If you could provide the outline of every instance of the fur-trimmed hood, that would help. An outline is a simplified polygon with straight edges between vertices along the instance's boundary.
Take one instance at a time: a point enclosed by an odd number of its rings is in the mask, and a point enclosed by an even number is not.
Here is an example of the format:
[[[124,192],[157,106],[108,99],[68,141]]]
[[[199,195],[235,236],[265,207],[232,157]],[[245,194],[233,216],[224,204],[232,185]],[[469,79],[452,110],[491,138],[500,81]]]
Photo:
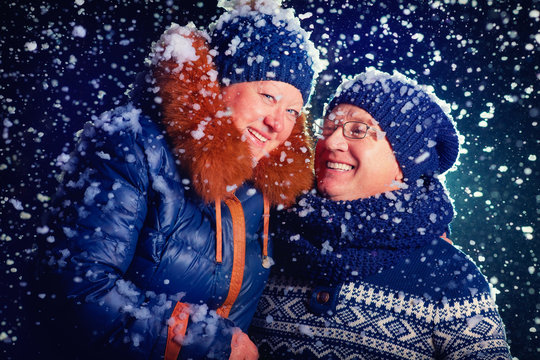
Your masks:
[[[252,180],[257,188],[264,194],[272,205],[290,205],[303,190],[311,188],[313,180],[312,144],[305,128],[306,118],[304,114],[299,117],[288,140],[260,160],[255,167],[248,144],[242,140],[242,134],[235,126],[223,101],[211,50],[204,35],[195,30],[183,28],[182,33],[185,39],[189,40],[195,52],[189,60],[180,64],[172,59],[167,60],[161,59],[153,64],[152,73],[158,91],[156,95],[161,99],[162,120],[181,165],[190,175],[193,186],[206,203],[225,197],[247,180]],[[168,44],[157,44],[165,49]]]

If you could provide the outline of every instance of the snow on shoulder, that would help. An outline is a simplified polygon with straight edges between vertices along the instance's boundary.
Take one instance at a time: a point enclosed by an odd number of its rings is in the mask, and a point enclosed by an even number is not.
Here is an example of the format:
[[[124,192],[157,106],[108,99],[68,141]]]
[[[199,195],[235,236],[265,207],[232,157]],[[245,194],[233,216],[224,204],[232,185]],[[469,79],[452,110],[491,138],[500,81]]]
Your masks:
[[[92,120],[96,128],[100,128],[107,132],[109,135],[127,130],[137,133],[141,133],[142,128],[139,122],[139,117],[141,113],[141,109],[135,108],[130,102],[125,106],[121,106],[103,113],[99,117],[95,116],[92,116]]]
[[[217,6],[223,8],[228,11],[233,10],[231,9],[237,8],[244,5],[249,5],[253,3],[257,6],[265,5],[271,7],[281,7],[282,3],[282,0],[218,0]]]

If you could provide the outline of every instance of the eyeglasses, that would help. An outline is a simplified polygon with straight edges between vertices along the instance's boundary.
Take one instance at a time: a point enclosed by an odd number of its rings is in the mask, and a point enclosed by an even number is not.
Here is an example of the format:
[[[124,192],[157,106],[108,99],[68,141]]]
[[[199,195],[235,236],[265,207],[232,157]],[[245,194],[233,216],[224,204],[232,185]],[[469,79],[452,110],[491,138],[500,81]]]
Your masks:
[[[315,126],[317,130],[317,135],[321,136],[324,138],[331,136],[340,126],[343,132],[343,136],[350,139],[362,139],[366,137],[367,133],[370,129],[376,131],[376,130],[365,123],[360,121],[350,121],[342,123],[338,123],[337,121],[328,120],[324,121],[322,126],[315,123]]]

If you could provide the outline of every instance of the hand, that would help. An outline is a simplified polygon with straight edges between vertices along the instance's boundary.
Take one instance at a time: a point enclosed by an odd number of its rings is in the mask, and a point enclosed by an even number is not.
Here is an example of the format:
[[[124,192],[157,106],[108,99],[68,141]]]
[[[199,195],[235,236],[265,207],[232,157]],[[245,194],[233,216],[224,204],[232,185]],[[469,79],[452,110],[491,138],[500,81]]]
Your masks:
[[[257,348],[254,343],[250,340],[248,336],[240,330],[238,330],[233,334],[231,342],[231,352],[229,360],[256,360],[259,356]]]

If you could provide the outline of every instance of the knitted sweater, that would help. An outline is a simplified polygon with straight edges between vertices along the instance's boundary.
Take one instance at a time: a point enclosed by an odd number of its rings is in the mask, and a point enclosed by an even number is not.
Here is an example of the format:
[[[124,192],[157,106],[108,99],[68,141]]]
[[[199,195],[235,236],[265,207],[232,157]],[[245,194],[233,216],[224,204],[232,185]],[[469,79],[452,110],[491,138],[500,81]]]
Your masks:
[[[508,359],[509,355],[503,326],[486,280],[474,263],[458,250],[440,237],[446,231],[453,216],[453,207],[442,184],[434,177],[424,177],[402,189],[370,198],[336,202],[324,198],[313,192],[303,195],[294,207],[278,215],[276,225],[275,254],[277,265],[260,301],[251,329],[251,336],[259,347],[262,358],[281,359]],[[280,272],[295,278],[282,278]]]
[[[453,246],[441,239],[435,239],[432,243],[414,251],[407,257],[390,267],[357,281],[345,281],[331,288],[322,283],[300,278],[285,278],[277,270],[273,273],[260,301],[250,329],[250,336],[259,348],[261,359],[488,359],[510,359],[502,322],[487,282],[479,270],[469,258]]]

